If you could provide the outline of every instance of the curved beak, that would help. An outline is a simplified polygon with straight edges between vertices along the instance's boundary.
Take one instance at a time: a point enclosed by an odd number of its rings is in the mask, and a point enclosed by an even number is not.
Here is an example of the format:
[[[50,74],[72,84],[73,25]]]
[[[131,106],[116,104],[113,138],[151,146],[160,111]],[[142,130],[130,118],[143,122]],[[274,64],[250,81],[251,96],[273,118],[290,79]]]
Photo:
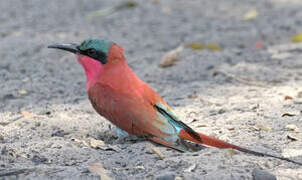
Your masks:
[[[78,54],[80,53],[80,49],[79,51],[78,46],[79,45],[72,43],[68,44],[59,44],[49,45],[48,48],[52,48],[59,49],[71,52],[71,53]]]

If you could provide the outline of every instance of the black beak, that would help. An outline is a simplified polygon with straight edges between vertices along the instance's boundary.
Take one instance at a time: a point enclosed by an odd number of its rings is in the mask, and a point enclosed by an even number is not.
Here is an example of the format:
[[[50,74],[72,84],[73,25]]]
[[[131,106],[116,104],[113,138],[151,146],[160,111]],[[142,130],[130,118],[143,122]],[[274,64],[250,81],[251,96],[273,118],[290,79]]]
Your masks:
[[[59,44],[49,45],[48,48],[54,48],[63,50],[68,51],[72,53],[76,54],[80,53],[80,49],[79,51],[78,46],[79,45],[72,43],[68,44]]]

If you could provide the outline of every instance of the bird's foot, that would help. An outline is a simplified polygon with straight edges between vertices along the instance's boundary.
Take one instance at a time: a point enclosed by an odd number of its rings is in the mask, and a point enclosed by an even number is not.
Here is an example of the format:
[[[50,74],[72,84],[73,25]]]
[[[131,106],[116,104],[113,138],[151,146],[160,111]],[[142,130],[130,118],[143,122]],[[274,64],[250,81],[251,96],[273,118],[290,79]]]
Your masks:
[[[129,133],[128,133],[125,131],[117,127],[116,128],[117,140],[116,140],[118,143],[123,142],[126,138],[130,136]]]

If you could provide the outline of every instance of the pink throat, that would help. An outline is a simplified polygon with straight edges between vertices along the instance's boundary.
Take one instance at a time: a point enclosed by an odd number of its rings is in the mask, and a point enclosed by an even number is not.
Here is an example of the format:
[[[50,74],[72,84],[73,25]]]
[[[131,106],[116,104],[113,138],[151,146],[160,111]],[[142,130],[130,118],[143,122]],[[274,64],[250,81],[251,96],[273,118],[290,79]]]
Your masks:
[[[103,71],[103,67],[104,68],[101,62],[95,60],[87,56],[83,55],[77,55],[77,59],[78,61],[83,67],[85,71],[86,77],[86,82],[87,80],[86,86],[86,90],[88,91],[90,87],[94,85],[98,79],[98,78]]]

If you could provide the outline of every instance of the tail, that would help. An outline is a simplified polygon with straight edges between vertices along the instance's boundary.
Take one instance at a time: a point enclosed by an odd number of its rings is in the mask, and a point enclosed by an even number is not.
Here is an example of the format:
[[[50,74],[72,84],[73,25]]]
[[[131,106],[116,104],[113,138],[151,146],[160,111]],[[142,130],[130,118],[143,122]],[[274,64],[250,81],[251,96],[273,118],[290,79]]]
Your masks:
[[[263,156],[276,158],[282,160],[283,160],[297,164],[302,166],[302,163],[286,158],[269,154],[253,151],[248,149],[237,146],[209,136],[195,132],[185,131],[187,130],[182,129],[179,134],[179,137],[186,140],[194,142],[198,144],[201,144],[210,146],[223,149],[228,148],[234,149],[239,151],[255,155],[265,157]]]
[[[187,125],[181,121],[179,121],[172,111],[169,110],[168,106],[165,105],[160,103],[156,103],[155,107],[159,113],[160,113],[174,126],[178,133],[178,136],[182,139],[188,140],[194,142],[198,144],[202,144],[214,147],[221,148],[229,148],[233,149],[258,156],[264,156],[276,158],[282,160],[283,160],[297,164],[302,166],[302,162],[297,162],[287,158],[282,157],[264,153],[254,151],[234,145],[212,137],[202,134],[196,132],[191,128]],[[160,141],[156,139],[150,139],[161,144],[171,147],[171,145],[170,145],[165,142]]]

